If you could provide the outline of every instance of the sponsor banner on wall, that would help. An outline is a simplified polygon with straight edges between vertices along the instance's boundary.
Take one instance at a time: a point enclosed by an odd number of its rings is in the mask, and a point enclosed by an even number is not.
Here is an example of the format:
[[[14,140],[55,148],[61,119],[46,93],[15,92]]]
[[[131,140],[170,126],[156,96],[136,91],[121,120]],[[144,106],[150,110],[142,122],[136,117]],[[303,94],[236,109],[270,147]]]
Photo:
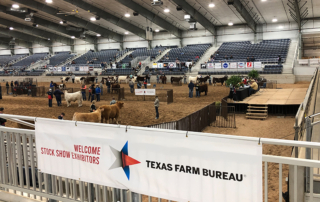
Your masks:
[[[84,67],[82,65],[80,68],[79,66],[79,71],[84,71]]]
[[[58,71],[57,67],[53,67],[53,71]]]
[[[215,69],[221,69],[222,65],[221,67],[221,63],[215,63]]]
[[[201,64],[201,69],[205,69],[206,68],[206,64]]]
[[[66,67],[61,67],[61,71],[66,71]]]
[[[214,63],[207,63],[207,68],[210,69],[214,68]]]
[[[253,62],[247,62],[246,64],[246,68],[253,68]]]
[[[174,62],[169,62],[168,64],[169,68],[175,68],[176,67],[176,63]]]
[[[254,62],[254,68],[257,69],[261,69],[262,67],[262,62]]]
[[[71,68],[70,67],[66,67],[66,71],[71,71]]]
[[[157,67],[159,68],[163,68],[163,66],[164,68],[163,63],[157,63]]]
[[[186,131],[169,131],[157,129],[108,125],[104,124],[96,124],[81,122],[55,120],[51,119],[37,118],[35,124],[36,148],[37,152],[38,168],[41,172],[105,186],[129,190],[133,192],[176,201],[186,201],[209,202],[213,201],[262,202],[262,146],[257,138],[241,139],[234,136],[226,138],[221,135],[212,134],[208,135],[196,132],[189,132],[186,138]]]
[[[89,69],[89,71],[94,71],[94,67],[90,66]]]
[[[135,95],[156,95],[156,90],[154,89],[135,89]]]
[[[57,67],[58,72],[61,72],[62,70],[62,68],[61,67]]]
[[[53,67],[49,67],[49,71],[53,71],[55,69]]]
[[[192,62],[185,62],[185,66],[188,67],[189,67],[190,63],[192,66]]]
[[[76,71],[76,67],[72,66],[70,67],[70,71]]]
[[[89,71],[89,67],[88,66],[84,66],[84,71],[87,71],[85,72]]]
[[[80,67],[75,67],[75,71],[80,71]]]
[[[112,69],[116,69],[116,64],[112,64]]]
[[[226,69],[229,68],[229,63],[223,63],[222,67],[224,68],[222,69]]]
[[[237,63],[230,63],[230,68],[233,69],[237,69]]]
[[[158,64],[157,63],[153,63],[153,68],[157,68],[158,66]]]
[[[245,62],[238,62],[238,68],[241,69],[245,68],[246,64]]]

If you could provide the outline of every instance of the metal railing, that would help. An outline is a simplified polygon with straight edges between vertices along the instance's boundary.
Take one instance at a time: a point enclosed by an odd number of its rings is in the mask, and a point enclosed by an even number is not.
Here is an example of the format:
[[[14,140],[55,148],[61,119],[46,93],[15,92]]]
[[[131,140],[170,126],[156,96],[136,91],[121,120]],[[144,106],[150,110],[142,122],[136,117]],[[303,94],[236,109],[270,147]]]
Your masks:
[[[124,202],[141,202],[144,196],[151,202],[152,197],[134,193],[129,190],[122,190],[81,181],[43,173],[37,167],[37,158],[35,136],[35,131],[31,130],[4,127],[0,127],[0,187],[4,189],[4,192],[15,194],[17,196],[24,196],[33,199],[46,199],[69,202],[83,201]],[[298,167],[307,167],[320,169],[320,161],[279,156],[263,155],[262,160],[264,163],[264,169],[260,172],[264,172],[263,182],[264,188],[264,201],[268,202],[268,194],[274,187],[271,188],[269,183],[274,181],[275,176],[269,176],[268,167],[269,164],[276,164],[279,168],[279,179],[278,177],[279,188],[277,191],[279,195],[279,201],[282,201],[282,195],[283,189],[282,181],[285,170],[283,165],[290,165],[293,169],[291,181],[294,181],[293,186],[289,188],[293,191],[291,200],[295,202],[300,201],[298,192],[302,190],[304,191],[304,187],[298,187],[299,174]],[[209,134],[213,137],[243,140],[250,141],[255,141],[259,144],[266,145],[271,145],[320,149],[320,143],[263,138],[236,136],[230,136],[215,134]],[[31,121],[35,121],[35,117],[1,114],[1,118],[11,118]],[[313,180],[310,180],[310,198],[313,199]],[[158,131],[161,129],[149,129],[138,128],[135,130],[153,130]],[[178,133],[185,134],[185,131],[172,131]],[[310,169],[311,175],[313,177],[313,169]],[[126,126],[118,126],[124,130]],[[92,126],[96,123],[87,123]],[[270,177],[274,180],[268,180]],[[157,198],[159,202],[162,199]],[[207,134],[198,134],[201,135],[209,135]]]

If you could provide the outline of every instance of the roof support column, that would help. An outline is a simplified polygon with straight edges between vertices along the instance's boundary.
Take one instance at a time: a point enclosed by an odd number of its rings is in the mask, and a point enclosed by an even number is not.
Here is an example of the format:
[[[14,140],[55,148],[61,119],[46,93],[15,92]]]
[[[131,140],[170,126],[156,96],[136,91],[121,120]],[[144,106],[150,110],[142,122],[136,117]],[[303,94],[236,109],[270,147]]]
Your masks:
[[[31,46],[27,49],[29,49],[29,55],[33,55],[33,47]]]
[[[123,40],[121,43],[120,41],[120,49],[121,51],[124,50],[123,44]]]
[[[71,53],[74,53],[74,45],[73,43],[70,47],[71,51]]]
[[[302,37],[301,31],[299,31],[299,37],[298,41],[299,45],[299,52],[297,60],[298,59],[302,59],[302,56],[304,56],[304,51]]]
[[[53,47],[51,46],[49,46],[49,54],[51,54],[52,56],[53,52]]]
[[[148,40],[148,49],[152,49],[152,40]]]
[[[182,40],[184,39],[180,38],[179,39],[180,46],[182,49],[183,45],[183,41]]]
[[[14,51],[15,45],[13,45],[9,44],[11,55],[11,56],[14,55]]]
[[[96,52],[100,51],[98,49],[98,40],[97,37],[94,41],[94,51]]]

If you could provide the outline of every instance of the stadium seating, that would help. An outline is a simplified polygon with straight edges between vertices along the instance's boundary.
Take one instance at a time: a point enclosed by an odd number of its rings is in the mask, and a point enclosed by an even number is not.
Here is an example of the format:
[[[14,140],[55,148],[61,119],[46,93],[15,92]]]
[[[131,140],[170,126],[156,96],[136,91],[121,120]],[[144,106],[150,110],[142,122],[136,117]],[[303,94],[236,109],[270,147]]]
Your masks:
[[[169,51],[165,56],[161,58],[158,62],[164,63],[171,62],[175,62],[177,58],[178,58],[180,62],[189,62],[194,61],[194,62],[198,61],[207,50],[207,49],[211,47],[211,44],[197,44],[193,45],[188,45],[182,48],[174,48]],[[167,54],[169,58],[168,60],[167,58]]]
[[[120,69],[108,69],[105,71],[100,74],[102,75],[127,75],[134,74],[133,70],[131,69],[122,69],[118,68]]]
[[[127,56],[118,63],[119,65],[126,64],[128,64],[125,66],[129,68],[131,67],[130,63],[134,58],[144,56],[150,56],[150,59],[157,57],[159,54],[159,49],[162,52],[168,48],[166,47],[156,47],[156,48],[148,50],[147,48],[142,48],[136,49],[133,53],[129,54],[133,57]]]
[[[0,66],[3,65],[5,65],[11,62],[14,62],[16,60],[26,56],[26,54],[20,54],[16,55],[11,55],[13,56],[9,55],[1,55],[0,58]]]
[[[277,62],[279,54],[282,58],[282,62],[284,63],[287,56],[289,47],[291,40],[289,39],[281,39],[277,40],[264,40],[257,44],[253,44],[249,41],[239,42],[229,42],[223,43],[217,51],[218,55],[215,55],[215,61],[225,61],[226,55],[228,58],[233,57],[233,59],[228,59],[227,62],[246,62],[247,57],[254,57],[256,61],[260,61],[264,63],[273,63]]]
[[[78,58],[74,60],[76,65],[87,64],[88,60],[89,62],[93,62],[93,64],[99,64],[102,62],[106,62],[108,63],[112,61],[115,61],[115,57],[120,57],[128,51],[129,50],[120,51],[116,49],[112,49],[108,50],[102,50],[98,52],[95,52],[89,51],[85,54]]]
[[[36,61],[41,60],[48,56],[49,53],[37,53],[35,54],[30,56],[12,65],[13,68],[18,67],[28,67],[33,63],[38,62]]]
[[[212,75],[238,75],[247,74],[251,71],[247,70],[244,70],[246,71],[199,71],[198,74],[202,74],[207,75],[207,74]],[[257,72],[260,74],[281,74],[283,69],[283,65],[265,65],[264,69]]]
[[[55,66],[60,64],[66,61],[66,60],[75,56],[75,54],[70,54],[70,52],[68,51],[66,52],[57,52],[56,55],[55,55],[48,60],[50,60],[49,65]]]
[[[152,75],[160,74],[171,75],[184,75],[188,70],[188,68],[184,67],[185,68],[181,68],[181,70],[178,68],[164,69],[166,68],[150,68],[149,70],[145,70],[145,72],[143,72],[143,75],[151,74]]]

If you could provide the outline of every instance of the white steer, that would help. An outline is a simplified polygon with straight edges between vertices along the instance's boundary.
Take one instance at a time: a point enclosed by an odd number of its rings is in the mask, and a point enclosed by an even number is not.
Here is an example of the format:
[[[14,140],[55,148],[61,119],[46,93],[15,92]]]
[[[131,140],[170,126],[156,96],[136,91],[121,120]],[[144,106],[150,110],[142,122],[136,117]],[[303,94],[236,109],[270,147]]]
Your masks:
[[[82,102],[83,100],[81,91],[80,91],[73,93],[68,93],[68,92],[66,89],[64,92],[64,96],[67,103],[67,107],[69,107],[71,105],[70,102],[74,102],[78,101],[78,107],[81,107],[82,106]]]
[[[197,81],[197,77],[198,79],[197,75],[196,77],[189,76],[189,84],[191,81],[195,84]]]
[[[128,80],[128,76],[118,76],[118,82],[120,85],[121,81],[125,81],[127,84]]]
[[[85,78],[86,77],[75,77],[75,83],[79,83],[82,84]]]

